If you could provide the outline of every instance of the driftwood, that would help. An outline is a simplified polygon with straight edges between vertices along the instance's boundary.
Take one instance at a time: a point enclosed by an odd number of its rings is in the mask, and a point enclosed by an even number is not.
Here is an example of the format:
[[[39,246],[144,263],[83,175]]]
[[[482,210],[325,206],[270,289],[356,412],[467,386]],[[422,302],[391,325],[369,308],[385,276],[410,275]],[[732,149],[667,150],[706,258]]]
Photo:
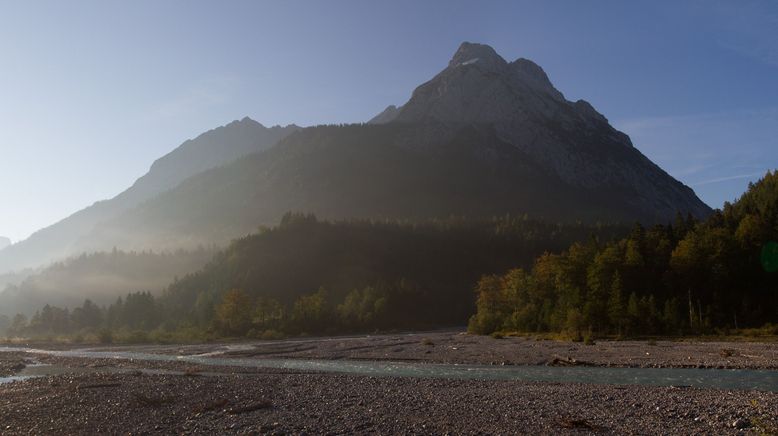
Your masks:
[[[210,401],[200,406],[194,408],[195,413],[202,413],[219,409],[223,408],[229,404],[229,400],[222,398],[220,398],[213,401]]]
[[[132,395],[141,405],[152,407],[159,407],[165,404],[174,402],[176,398],[170,397],[153,397],[147,396],[141,393],[133,392]]]
[[[235,407],[228,410],[228,414],[234,415],[252,412],[258,410],[272,408],[272,402],[268,400],[263,400],[245,406]]]
[[[572,429],[583,429],[595,431],[599,430],[600,428],[584,419],[568,418],[560,420],[560,424],[563,428]]]
[[[574,358],[568,357],[555,356],[549,361],[547,363],[548,366],[595,366],[590,362],[578,360]]]
[[[101,383],[97,384],[93,384],[81,385],[77,386],[77,390],[91,389],[110,388],[117,387],[121,386],[121,383]]]

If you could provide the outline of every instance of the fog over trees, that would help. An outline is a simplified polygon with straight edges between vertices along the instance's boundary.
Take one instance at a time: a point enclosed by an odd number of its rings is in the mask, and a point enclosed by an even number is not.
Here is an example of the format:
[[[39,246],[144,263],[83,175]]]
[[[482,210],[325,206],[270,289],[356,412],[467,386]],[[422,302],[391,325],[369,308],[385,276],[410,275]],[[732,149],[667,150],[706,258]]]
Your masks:
[[[619,226],[550,224],[521,217],[506,216],[485,221],[459,219],[437,220],[419,224],[357,220],[330,222],[305,214],[286,214],[280,225],[234,241],[227,249],[216,254],[201,270],[178,278],[159,295],[135,291],[101,307],[88,300],[72,311],[46,304],[32,315],[0,318],[9,335],[41,336],[68,333],[109,341],[189,340],[222,337],[273,338],[290,335],[314,335],[462,325],[469,318],[469,331],[481,334],[500,332],[558,332],[574,339],[598,336],[680,335],[715,333],[763,327],[774,335],[778,316],[778,174],[770,172],[736,201],[703,221],[679,215],[673,223],[646,228],[636,223],[631,229]]]

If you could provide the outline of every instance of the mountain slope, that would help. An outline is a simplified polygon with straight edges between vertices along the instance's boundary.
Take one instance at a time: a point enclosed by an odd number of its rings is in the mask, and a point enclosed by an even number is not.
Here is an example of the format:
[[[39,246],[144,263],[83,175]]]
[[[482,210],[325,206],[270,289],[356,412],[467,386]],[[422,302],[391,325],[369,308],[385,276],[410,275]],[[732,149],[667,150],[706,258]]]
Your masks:
[[[132,292],[146,291],[157,292],[162,290],[177,278],[198,270],[213,257],[213,250],[200,249],[191,252],[179,251],[172,253],[131,253],[116,251],[83,255],[52,264],[20,281],[18,285],[11,285],[0,290],[0,315],[14,316],[17,312],[30,315],[46,304],[69,308],[80,306],[87,298],[100,305],[113,303],[117,298]]]
[[[296,132],[265,152],[249,155],[231,164],[205,171],[134,209],[101,222],[77,244],[83,250],[93,249],[95,243],[115,245],[124,249],[167,249],[225,242],[254,231],[259,225],[276,224],[286,211],[311,212],[322,218],[380,218],[421,220],[455,215],[479,218],[507,214],[525,214],[554,221],[613,221],[669,222],[679,213],[703,217],[711,210],[694,195],[693,191],[668,175],[635,149],[626,135],[612,128],[605,118],[584,101],[569,102],[552,85],[541,68],[524,58],[508,64],[488,46],[464,43],[443,72],[415,90],[410,100],[379,123],[345,126],[321,126]]]
[[[710,208],[697,198],[691,189],[671,177],[634,148],[628,136],[610,126],[606,118],[584,100],[569,102],[553,86],[541,67],[524,58],[508,63],[487,45],[467,43],[462,44],[446,68],[431,80],[417,88],[410,99],[394,118],[393,122],[420,122],[435,120],[453,128],[461,124],[486,123],[493,125],[499,138],[525,153],[546,171],[570,185],[590,190],[613,191],[614,201],[623,201],[641,212],[633,218],[651,221],[664,221],[679,211],[701,217],[710,213]]]
[[[254,120],[245,118],[202,134],[195,139],[186,141],[170,153],[155,162],[147,174],[137,180],[133,186],[110,200],[102,201],[80,211],[47,228],[40,230],[27,239],[0,251],[0,272],[40,266],[82,252],[75,244],[82,237],[90,232],[97,223],[114,217],[165,191],[175,187],[186,178],[210,168],[226,164],[248,154],[264,150],[274,145],[282,138],[299,128],[294,126],[266,128]],[[92,241],[90,247],[97,250],[110,250],[113,245]]]
[[[394,105],[390,105],[380,113],[369,120],[367,124],[384,124],[393,121],[398,115],[400,111],[400,108],[398,108]]]

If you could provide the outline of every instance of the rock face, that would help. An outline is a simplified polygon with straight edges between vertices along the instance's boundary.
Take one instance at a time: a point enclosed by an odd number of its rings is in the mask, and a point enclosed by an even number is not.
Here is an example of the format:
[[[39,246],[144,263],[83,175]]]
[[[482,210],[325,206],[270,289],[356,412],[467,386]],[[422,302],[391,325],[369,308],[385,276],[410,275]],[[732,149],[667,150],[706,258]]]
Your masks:
[[[10,245],[11,245],[11,241],[9,238],[0,236],[0,250],[4,249],[5,248]]]
[[[186,141],[167,155],[154,162],[148,173],[137,180],[134,185],[112,199],[96,203],[51,226],[38,231],[29,238],[0,251],[0,273],[24,268],[41,266],[53,261],[82,252],[79,241],[89,234],[98,223],[113,218],[166,191],[175,187],[184,180],[203,171],[230,163],[243,156],[264,150],[274,145],[281,139],[300,128],[294,125],[283,127],[277,126],[268,128],[248,117],[204,133],[194,139]],[[103,244],[99,241],[92,241],[91,247],[109,251],[113,246]]]
[[[710,213],[710,208],[697,198],[692,190],[671,177],[634,148],[628,136],[610,126],[606,118],[585,101],[569,102],[551,83],[543,68],[524,58],[508,63],[489,46],[464,42],[459,48],[445,69],[431,80],[417,88],[410,99],[394,118],[392,122],[439,122],[453,131],[464,125],[491,125],[495,130],[497,137],[521,151],[545,172],[558,178],[568,185],[589,190],[613,191],[615,201],[623,201],[643,213],[635,217],[651,221],[660,221],[680,212],[702,217]]]

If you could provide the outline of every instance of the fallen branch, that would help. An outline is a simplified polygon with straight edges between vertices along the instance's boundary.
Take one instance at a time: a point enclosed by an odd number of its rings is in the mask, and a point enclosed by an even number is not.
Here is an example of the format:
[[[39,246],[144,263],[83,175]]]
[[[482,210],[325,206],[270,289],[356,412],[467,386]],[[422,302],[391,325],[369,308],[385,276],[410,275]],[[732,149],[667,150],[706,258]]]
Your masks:
[[[595,366],[591,362],[583,361],[568,357],[555,356],[546,364],[549,366]]]
[[[238,407],[231,408],[228,412],[229,414],[234,415],[241,414],[263,409],[267,409],[272,407],[272,402],[268,400],[263,400],[258,402],[250,404],[246,406]]]
[[[229,404],[229,400],[222,398],[206,403],[201,406],[195,408],[195,413],[202,413],[222,408]]]
[[[167,403],[175,402],[175,398],[171,397],[150,397],[140,393],[134,392],[133,391],[132,395],[137,401],[143,405],[153,407],[159,407]]]
[[[599,427],[591,423],[584,419],[567,418],[561,420],[560,423],[561,426],[568,429],[585,429],[595,431],[599,430]]]
[[[91,389],[110,388],[117,387],[121,386],[121,383],[102,383],[98,384],[94,384],[82,385],[77,386],[76,390]]]

